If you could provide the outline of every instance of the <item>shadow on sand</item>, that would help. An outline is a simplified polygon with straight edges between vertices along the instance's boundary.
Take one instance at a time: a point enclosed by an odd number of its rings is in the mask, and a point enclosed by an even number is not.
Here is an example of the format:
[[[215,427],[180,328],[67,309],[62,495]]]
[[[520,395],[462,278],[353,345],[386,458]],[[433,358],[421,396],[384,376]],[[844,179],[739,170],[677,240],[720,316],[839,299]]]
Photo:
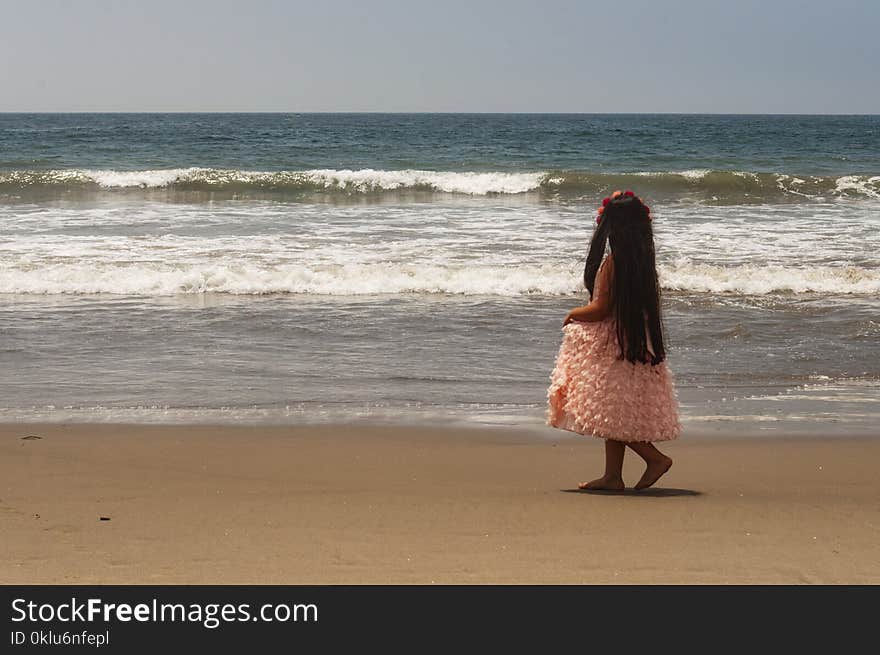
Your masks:
[[[621,491],[601,490],[563,489],[560,492],[593,495],[622,496],[647,497],[663,497],[686,496],[701,496],[702,492],[694,490],[674,488],[653,487],[648,489],[638,490],[628,488]]]

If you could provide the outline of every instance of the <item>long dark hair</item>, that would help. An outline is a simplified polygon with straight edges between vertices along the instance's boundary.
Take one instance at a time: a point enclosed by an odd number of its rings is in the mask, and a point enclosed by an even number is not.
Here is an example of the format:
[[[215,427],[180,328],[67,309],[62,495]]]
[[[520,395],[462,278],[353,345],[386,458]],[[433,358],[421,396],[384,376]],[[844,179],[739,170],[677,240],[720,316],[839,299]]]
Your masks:
[[[665,359],[665,352],[660,305],[660,289],[656,267],[653,233],[648,209],[637,196],[628,195],[613,199],[606,205],[592,238],[584,272],[584,282],[592,298],[597,273],[606,249],[606,243],[610,244],[614,267],[611,295],[612,311],[616,321],[617,339],[621,349],[621,358],[633,362],[649,362],[655,366]],[[650,334],[653,357],[649,351],[645,329],[646,323]]]

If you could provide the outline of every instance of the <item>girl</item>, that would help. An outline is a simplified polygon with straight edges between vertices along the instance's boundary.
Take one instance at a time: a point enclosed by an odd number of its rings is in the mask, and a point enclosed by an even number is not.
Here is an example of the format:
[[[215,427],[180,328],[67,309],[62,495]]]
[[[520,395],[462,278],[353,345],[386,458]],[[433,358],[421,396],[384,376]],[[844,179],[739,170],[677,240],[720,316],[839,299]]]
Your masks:
[[[675,439],[679,433],[678,407],[671,374],[666,365],[660,310],[660,296],[649,207],[630,191],[618,192],[603,200],[585,266],[584,281],[591,297],[590,304],[573,309],[566,317],[563,326],[564,335],[548,390],[548,425],[605,439],[606,462],[604,476],[578,486],[582,489],[623,490],[622,468],[626,445],[645,460],[647,468],[634,489],[650,488],[671,466],[673,461],[657,449],[652,442]],[[610,247],[610,256],[603,260],[607,243]]]

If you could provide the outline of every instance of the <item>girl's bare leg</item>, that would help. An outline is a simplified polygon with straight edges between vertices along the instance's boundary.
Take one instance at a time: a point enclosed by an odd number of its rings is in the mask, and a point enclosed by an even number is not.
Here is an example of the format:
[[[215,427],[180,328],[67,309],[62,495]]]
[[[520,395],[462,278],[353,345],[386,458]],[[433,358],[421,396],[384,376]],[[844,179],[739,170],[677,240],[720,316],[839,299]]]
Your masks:
[[[582,483],[578,485],[580,489],[601,490],[622,490],[626,488],[622,476],[622,469],[625,452],[625,447],[622,442],[606,439],[605,444],[606,463],[604,475],[600,478],[586,483]]]
[[[660,451],[651,442],[626,442],[628,446],[644,459],[647,465],[645,472],[634,488],[638,490],[647,488],[653,485],[663,475],[672,467],[673,460]]]

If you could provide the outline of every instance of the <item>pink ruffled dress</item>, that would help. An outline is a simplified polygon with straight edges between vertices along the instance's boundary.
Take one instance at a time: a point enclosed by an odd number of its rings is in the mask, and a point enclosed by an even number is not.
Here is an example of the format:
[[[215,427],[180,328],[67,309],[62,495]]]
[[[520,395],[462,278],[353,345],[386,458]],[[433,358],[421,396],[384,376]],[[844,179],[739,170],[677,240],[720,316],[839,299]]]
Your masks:
[[[672,376],[665,361],[657,365],[630,362],[619,358],[620,353],[613,316],[598,322],[571,322],[563,328],[564,336],[551,377],[548,399],[547,425],[581,434],[622,441],[661,441],[675,439],[680,431],[677,400]]]

